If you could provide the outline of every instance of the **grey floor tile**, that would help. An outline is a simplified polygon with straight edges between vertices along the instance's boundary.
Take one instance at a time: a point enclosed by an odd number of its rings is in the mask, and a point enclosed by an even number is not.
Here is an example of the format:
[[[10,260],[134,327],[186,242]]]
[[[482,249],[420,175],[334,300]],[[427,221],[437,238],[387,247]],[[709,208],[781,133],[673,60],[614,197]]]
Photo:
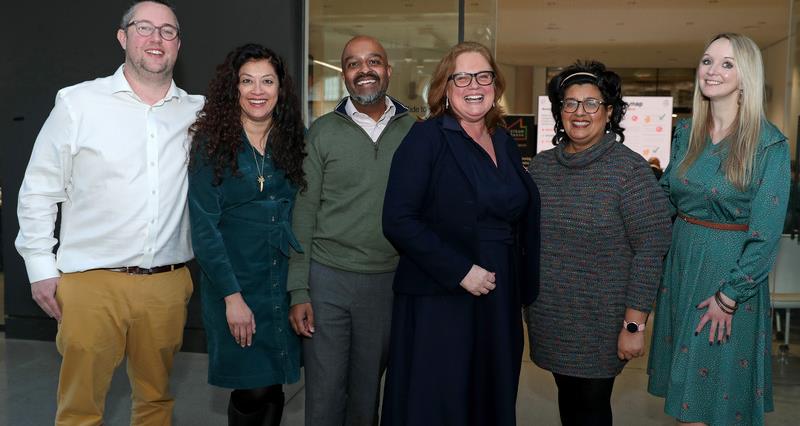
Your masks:
[[[52,424],[55,411],[55,397],[60,359],[53,343],[7,339],[0,332],[0,426],[39,426]],[[207,358],[206,354],[180,353],[176,358],[172,386],[176,398],[175,425],[225,425],[228,391],[206,385]],[[663,413],[663,401],[646,393],[645,358],[630,363],[616,381],[612,401],[616,425],[675,425],[674,420]],[[527,349],[522,365],[517,410],[518,425],[559,425],[555,385],[551,374],[528,361]],[[776,412],[767,415],[767,426],[795,425],[800,414],[800,359],[795,352],[800,352],[799,342],[789,358],[789,365],[775,368],[776,384],[774,388]],[[129,385],[123,367],[114,375],[106,406],[106,421],[109,426],[128,425],[130,409]],[[299,426],[304,424],[304,390],[302,381],[284,388],[287,399],[282,426]]]

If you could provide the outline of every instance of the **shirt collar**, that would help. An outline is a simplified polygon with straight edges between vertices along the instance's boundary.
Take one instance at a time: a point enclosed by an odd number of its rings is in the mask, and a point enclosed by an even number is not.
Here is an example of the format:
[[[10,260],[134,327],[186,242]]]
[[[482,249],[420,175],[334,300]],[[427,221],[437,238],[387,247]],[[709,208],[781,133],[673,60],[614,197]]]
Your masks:
[[[386,108],[379,121],[383,120],[387,115],[394,115],[396,108],[394,104],[389,97],[390,96],[385,96],[384,99],[385,100]],[[367,114],[360,113],[355,107],[350,97],[348,97],[345,105],[345,109],[347,113],[348,117],[353,118],[357,114],[361,114],[365,115]]]
[[[125,64],[122,64],[111,77],[111,89],[112,93],[119,93],[121,92],[128,93],[134,96],[138,99],[138,95],[135,94],[124,74],[124,70]],[[170,100],[176,98],[180,98],[180,92],[175,83],[172,79],[168,92],[162,101]]]

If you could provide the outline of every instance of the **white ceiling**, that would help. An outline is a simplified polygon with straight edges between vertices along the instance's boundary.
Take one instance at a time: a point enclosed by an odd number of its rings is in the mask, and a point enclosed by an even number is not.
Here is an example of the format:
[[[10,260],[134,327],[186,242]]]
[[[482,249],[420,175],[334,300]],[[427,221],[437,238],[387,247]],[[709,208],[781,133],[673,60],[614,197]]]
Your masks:
[[[550,66],[570,64],[577,59],[598,59],[613,67],[694,67],[708,38],[720,32],[738,32],[750,36],[763,48],[786,38],[789,25],[789,6],[792,0],[536,0],[497,0],[497,59],[509,64]]]
[[[612,67],[694,67],[707,38],[717,33],[727,31],[743,33],[751,37],[763,48],[785,39],[788,33],[790,0],[496,0],[497,20],[496,36],[497,58],[499,62],[518,65],[557,66],[567,65],[578,59],[597,59]],[[364,2],[357,0],[309,0],[310,43],[323,43],[325,53],[317,56],[336,63],[343,41],[356,34],[372,34],[383,40],[393,60],[423,60],[428,56],[438,59],[449,46],[456,42],[457,0],[401,0]],[[495,0],[466,0],[469,38],[472,23],[483,21],[483,15],[490,14]]]

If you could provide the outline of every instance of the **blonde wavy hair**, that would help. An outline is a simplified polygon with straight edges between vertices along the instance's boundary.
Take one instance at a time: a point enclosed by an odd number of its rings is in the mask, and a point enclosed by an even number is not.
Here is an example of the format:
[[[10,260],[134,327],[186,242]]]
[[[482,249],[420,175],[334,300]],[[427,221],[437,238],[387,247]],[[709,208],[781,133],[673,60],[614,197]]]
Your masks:
[[[726,179],[740,191],[746,190],[750,184],[762,122],[765,118],[764,107],[764,73],[762,57],[759,47],[749,38],[743,35],[734,33],[721,33],[713,37],[706,45],[705,50],[716,40],[727,39],[731,45],[741,89],[737,116],[728,135],[730,147],[729,152],[723,166]],[[695,84],[692,123],[688,151],[679,168],[679,174],[684,175],[689,168],[699,157],[709,142],[708,137],[711,126],[710,100],[701,94],[698,75]]]
[[[427,99],[431,117],[437,117],[449,112],[446,106],[446,95],[448,79],[455,69],[457,57],[464,53],[471,52],[478,53],[486,59],[495,75],[494,87],[495,91],[494,98],[494,105],[486,115],[484,121],[489,132],[493,133],[495,126],[504,126],[503,117],[505,113],[499,103],[505,89],[505,80],[488,48],[480,43],[470,41],[466,41],[453,46],[439,63],[433,73]]]

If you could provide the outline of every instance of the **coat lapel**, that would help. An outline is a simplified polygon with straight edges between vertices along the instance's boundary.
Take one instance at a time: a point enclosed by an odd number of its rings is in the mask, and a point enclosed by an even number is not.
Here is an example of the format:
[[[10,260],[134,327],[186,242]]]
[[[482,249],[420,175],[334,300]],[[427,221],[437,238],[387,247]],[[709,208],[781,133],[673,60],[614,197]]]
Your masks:
[[[468,180],[472,188],[477,188],[477,178],[474,170],[471,166],[472,162],[468,156],[472,154],[467,150],[471,148],[467,145],[468,141],[468,137],[455,119],[447,115],[442,118],[441,126],[443,134],[451,152],[456,161],[456,163]]]

